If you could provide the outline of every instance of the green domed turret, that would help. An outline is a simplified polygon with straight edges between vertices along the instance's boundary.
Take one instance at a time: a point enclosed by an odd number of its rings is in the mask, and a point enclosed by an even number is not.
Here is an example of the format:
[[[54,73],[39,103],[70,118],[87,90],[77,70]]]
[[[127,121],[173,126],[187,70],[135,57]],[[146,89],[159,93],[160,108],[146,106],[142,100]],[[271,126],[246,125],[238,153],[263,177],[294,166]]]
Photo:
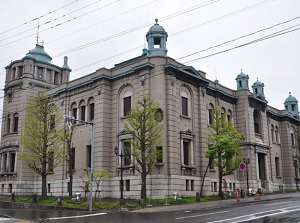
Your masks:
[[[28,52],[25,57],[25,58],[27,57],[38,61],[41,62],[51,63],[52,57],[44,50],[44,46],[37,44],[36,43],[36,47]]]
[[[166,43],[168,35],[164,28],[157,23],[159,19],[155,19],[156,23],[151,27],[150,28],[146,35],[147,40],[148,44],[148,55],[151,56],[166,56],[167,54]]]
[[[289,92],[289,94],[288,99],[287,97],[284,103],[285,107],[285,109],[294,115],[298,115],[299,113],[298,107],[298,103],[297,99],[293,96],[292,97],[291,92]]]

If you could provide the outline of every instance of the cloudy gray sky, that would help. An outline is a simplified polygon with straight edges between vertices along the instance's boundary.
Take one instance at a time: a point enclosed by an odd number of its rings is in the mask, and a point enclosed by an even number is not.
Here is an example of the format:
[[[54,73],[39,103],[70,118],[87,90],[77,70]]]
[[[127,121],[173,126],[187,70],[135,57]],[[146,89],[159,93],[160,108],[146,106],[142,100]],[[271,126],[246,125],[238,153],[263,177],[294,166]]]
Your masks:
[[[110,68],[115,64],[140,55],[146,42],[145,35],[156,17],[169,34],[167,42],[168,56],[194,67],[207,73],[207,78],[213,80],[218,79],[220,83],[227,87],[236,89],[236,83],[235,79],[242,69],[250,78],[250,87],[257,79],[265,84],[265,96],[270,105],[280,109],[284,108],[283,103],[290,92],[300,101],[300,0],[97,0],[4,0],[0,0],[1,5],[0,22],[0,87],[4,88],[5,68],[12,60],[21,59],[27,52],[35,47],[38,22],[39,20],[39,40],[44,42],[45,49],[53,58],[52,63],[62,66],[64,55],[69,56],[69,65],[72,70],[71,80],[93,72],[100,67]]]

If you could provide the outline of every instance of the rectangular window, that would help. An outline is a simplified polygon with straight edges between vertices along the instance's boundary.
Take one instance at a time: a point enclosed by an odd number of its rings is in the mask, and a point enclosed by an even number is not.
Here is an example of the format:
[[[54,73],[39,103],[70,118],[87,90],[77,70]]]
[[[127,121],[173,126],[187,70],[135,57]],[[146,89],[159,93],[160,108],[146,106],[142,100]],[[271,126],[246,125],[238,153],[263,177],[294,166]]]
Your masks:
[[[276,176],[280,176],[280,170],[279,157],[275,157],[275,166],[276,170],[275,168],[276,172]]]
[[[18,120],[19,118],[16,114],[14,117],[13,131],[14,132],[18,132]]]
[[[156,148],[156,163],[163,163],[163,147],[161,146],[157,147]]]
[[[212,170],[214,169],[214,161],[212,160],[214,160],[212,155],[211,157],[210,155],[209,160],[209,169]]]
[[[189,180],[186,180],[186,191],[190,190],[189,189]]]
[[[90,121],[94,120],[94,103],[91,103],[90,106]]]
[[[185,142],[184,140],[183,145],[183,151],[184,161],[184,165],[189,165],[189,142]]]
[[[55,84],[59,84],[59,74],[60,73],[56,72],[54,74],[54,82]]]
[[[37,67],[37,78],[42,80],[43,78],[43,68]]]
[[[73,108],[72,112],[72,116],[76,119],[77,119],[77,108]]]
[[[15,164],[16,154],[14,153],[10,153],[10,172],[12,173],[16,172],[15,169]]]
[[[89,169],[91,166],[91,145],[87,145],[87,154],[86,165]]]
[[[22,78],[23,76],[23,66],[19,66],[18,68],[18,72],[19,78]]]
[[[81,106],[81,120],[85,121],[85,112],[86,106]]]
[[[127,180],[126,179],[125,184],[126,191],[130,191],[130,180]]]
[[[291,140],[292,146],[295,146],[294,135],[295,134],[291,133]]]
[[[213,122],[213,110],[211,109],[209,109],[209,124],[211,125]]]
[[[5,153],[3,157],[3,170],[4,174],[6,172],[8,172],[7,167],[7,153]]]
[[[124,116],[127,116],[129,114],[131,107],[131,96],[127,97],[126,96],[123,100],[124,110]]]
[[[77,108],[73,108],[72,111],[72,115],[74,118],[75,119],[77,119]],[[74,124],[76,124],[76,121],[74,119],[73,123]]]
[[[7,133],[10,133],[11,120],[11,116],[10,115],[6,116],[8,117],[7,120]]]
[[[181,97],[182,107],[182,115],[184,116],[188,116],[188,98],[184,97]]]
[[[131,160],[130,147],[130,143],[125,141],[124,143],[123,141],[123,147],[124,145],[123,150],[123,154],[125,154],[125,150],[127,150],[128,156],[127,154],[124,158],[124,166],[129,166],[131,164]]]
[[[9,184],[8,191],[8,193],[12,193],[12,184]]]
[[[217,182],[214,182],[213,185],[214,185],[213,188],[213,192],[217,192]]]
[[[191,191],[194,191],[194,180],[191,180]]]
[[[47,192],[50,193],[51,193],[51,185],[52,184],[48,183]]]

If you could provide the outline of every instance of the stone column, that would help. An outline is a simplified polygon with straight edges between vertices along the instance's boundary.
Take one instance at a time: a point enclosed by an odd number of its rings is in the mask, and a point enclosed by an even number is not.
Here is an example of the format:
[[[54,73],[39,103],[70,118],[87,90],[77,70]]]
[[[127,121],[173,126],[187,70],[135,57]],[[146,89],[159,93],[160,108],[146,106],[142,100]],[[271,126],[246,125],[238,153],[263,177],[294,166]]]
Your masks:
[[[191,163],[190,163],[193,167],[194,163],[194,141],[192,140],[190,141],[191,151]]]

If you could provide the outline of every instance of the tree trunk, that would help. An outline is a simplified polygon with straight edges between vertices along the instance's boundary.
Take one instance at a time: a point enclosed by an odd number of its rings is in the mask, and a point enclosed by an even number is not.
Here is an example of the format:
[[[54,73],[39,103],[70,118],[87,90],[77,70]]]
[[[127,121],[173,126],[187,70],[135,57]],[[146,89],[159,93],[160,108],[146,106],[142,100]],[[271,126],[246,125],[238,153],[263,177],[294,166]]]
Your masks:
[[[73,173],[74,172],[70,171],[69,178],[70,182],[69,183],[69,196],[72,196],[73,180]]]
[[[147,193],[146,184],[146,179],[147,175],[143,172],[141,175],[142,179],[141,192],[141,199],[145,199],[147,198],[146,191]]]
[[[222,184],[223,172],[222,165],[221,161],[222,162],[221,158],[221,154],[219,154],[218,157],[218,164],[219,180],[219,195],[220,199],[224,200],[222,199],[224,199],[224,195],[222,189]]]
[[[46,185],[47,179],[47,175],[43,174],[42,175],[42,198],[46,198],[47,196],[47,190]]]
[[[209,159],[209,162],[206,168],[206,171],[205,171],[201,185],[200,193],[200,197],[201,199],[202,195],[204,183],[205,178],[208,171],[208,169],[210,165],[213,161],[214,160]]]

